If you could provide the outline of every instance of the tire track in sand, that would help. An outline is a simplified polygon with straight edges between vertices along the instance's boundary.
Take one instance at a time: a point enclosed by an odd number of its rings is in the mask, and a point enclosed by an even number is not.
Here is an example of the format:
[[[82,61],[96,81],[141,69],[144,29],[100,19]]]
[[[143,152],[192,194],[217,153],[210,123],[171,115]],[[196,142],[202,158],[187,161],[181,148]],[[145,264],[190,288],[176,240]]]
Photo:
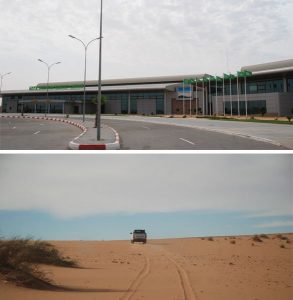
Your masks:
[[[150,263],[149,259],[146,255],[142,255],[144,256],[144,264],[142,268],[130,285],[129,287],[123,296],[118,299],[121,300],[127,300],[131,299],[136,292],[138,287],[144,279],[150,272]]]
[[[184,295],[184,299],[187,300],[197,300],[198,298],[193,290],[188,276],[187,273],[184,268],[179,265],[175,260],[167,255],[165,255],[168,260],[174,264],[178,273],[180,280],[180,281]]]

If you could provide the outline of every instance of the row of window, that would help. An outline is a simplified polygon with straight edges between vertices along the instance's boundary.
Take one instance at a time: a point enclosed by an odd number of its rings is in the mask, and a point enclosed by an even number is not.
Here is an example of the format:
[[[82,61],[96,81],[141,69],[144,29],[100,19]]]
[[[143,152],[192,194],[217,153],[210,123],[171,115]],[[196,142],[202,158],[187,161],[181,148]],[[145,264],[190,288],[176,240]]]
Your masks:
[[[246,93],[249,94],[266,93],[283,92],[284,90],[283,82],[282,78],[277,80],[262,81],[254,82],[247,82],[246,89]],[[238,91],[237,90],[237,83],[235,83],[231,84],[231,92],[230,89],[230,84],[226,81],[224,92],[225,90],[225,95],[230,95],[230,91],[232,95],[237,95]],[[239,94],[245,94],[245,86],[244,82],[239,82],[238,88],[239,90]],[[222,85],[218,85],[218,95],[222,95]],[[212,90],[212,94],[215,95],[216,91],[214,87]],[[289,88],[289,83],[290,79],[288,81],[288,86]]]
[[[48,104],[47,109],[45,103],[39,104],[41,103],[18,103],[17,112],[32,113],[45,113],[46,110],[51,113],[63,113],[63,103],[52,103]],[[158,99],[160,100],[156,100],[156,102],[153,113],[156,114],[164,114],[164,100]],[[134,114],[138,114],[137,103],[137,99],[132,99],[130,102],[130,113]],[[128,99],[123,99],[121,102],[121,113],[128,114]],[[6,104],[4,107],[6,108]]]
[[[150,92],[148,93],[131,93],[130,96],[131,99],[159,99],[163,100],[164,98],[164,93],[162,92]],[[74,101],[83,101],[83,97],[84,98],[83,94],[75,95],[70,95],[66,94],[62,95],[57,95],[49,94],[49,100],[53,100]],[[46,94],[42,95],[35,95],[13,96],[4,96],[5,100],[22,100],[20,99],[27,100],[35,101],[40,100],[44,100],[48,99]],[[124,100],[128,100],[130,94],[126,93],[117,93],[109,94],[105,93],[104,96],[109,100],[116,100],[120,101]],[[86,94],[86,101],[90,101],[92,102],[96,101],[97,97],[97,95],[93,94]]]
[[[256,101],[247,101],[247,110],[248,114],[259,114],[266,113],[267,108],[266,101],[264,100],[258,100]],[[240,113],[241,115],[245,115],[246,113],[246,106],[245,101],[240,101],[239,106]],[[232,111],[233,115],[237,115],[238,113],[238,102],[236,101],[232,101]],[[229,102],[225,102],[225,113],[229,115],[230,113],[231,115],[231,103]]]
[[[24,103],[19,103],[17,108],[17,112],[32,113],[45,113],[46,111],[50,113],[63,113],[63,103],[52,103],[47,105],[43,103],[42,104]]]

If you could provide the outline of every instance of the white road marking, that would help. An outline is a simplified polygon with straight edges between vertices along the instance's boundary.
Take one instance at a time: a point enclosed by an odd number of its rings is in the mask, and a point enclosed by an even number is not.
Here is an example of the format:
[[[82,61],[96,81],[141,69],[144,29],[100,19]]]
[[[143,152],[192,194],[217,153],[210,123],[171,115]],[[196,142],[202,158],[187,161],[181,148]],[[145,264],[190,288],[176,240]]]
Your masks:
[[[12,129],[16,129],[15,125]]]
[[[40,126],[44,126],[44,124],[40,124]]]
[[[33,134],[35,135],[39,133],[41,132],[39,131],[38,131]]]
[[[151,130],[151,128],[146,126],[142,126],[142,128],[146,129]]]
[[[188,140],[181,138],[179,139],[190,144],[194,145],[196,144]]]

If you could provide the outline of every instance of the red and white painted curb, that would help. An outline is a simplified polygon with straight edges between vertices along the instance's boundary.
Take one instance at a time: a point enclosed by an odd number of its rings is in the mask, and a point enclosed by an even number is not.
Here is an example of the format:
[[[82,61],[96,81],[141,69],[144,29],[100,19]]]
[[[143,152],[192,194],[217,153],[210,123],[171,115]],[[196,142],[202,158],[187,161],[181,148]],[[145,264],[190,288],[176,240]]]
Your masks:
[[[12,115],[1,115],[2,118],[12,118],[21,119],[19,118],[26,119],[44,120],[63,122],[71,125],[73,125],[79,128],[83,131],[82,135],[86,133],[87,132],[87,128],[81,124],[79,123],[64,119],[60,119],[52,117],[31,116],[26,116]]]
[[[83,134],[82,134],[69,143],[69,148],[72,150],[119,150],[120,148],[120,140],[119,135],[117,131],[111,127],[107,126],[110,129],[114,132],[115,138],[115,142],[111,143],[99,144],[80,144],[76,142]]]

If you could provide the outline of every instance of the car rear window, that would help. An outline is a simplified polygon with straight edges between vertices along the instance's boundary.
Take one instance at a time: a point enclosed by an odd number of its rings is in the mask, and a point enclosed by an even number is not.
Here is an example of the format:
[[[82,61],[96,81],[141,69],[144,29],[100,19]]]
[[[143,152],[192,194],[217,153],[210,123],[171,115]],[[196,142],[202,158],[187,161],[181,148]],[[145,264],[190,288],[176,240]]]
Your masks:
[[[134,230],[134,233],[145,233],[145,230]]]

